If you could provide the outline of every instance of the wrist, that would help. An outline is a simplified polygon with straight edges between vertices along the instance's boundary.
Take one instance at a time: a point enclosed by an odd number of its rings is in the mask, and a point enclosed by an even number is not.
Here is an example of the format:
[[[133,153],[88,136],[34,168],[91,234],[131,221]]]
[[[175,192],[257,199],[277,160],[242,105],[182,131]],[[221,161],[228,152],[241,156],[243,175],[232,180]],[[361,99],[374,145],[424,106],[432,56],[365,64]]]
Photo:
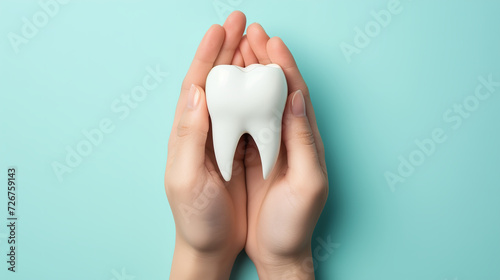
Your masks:
[[[307,248],[304,252],[288,256],[283,256],[263,258],[254,262],[260,279],[267,280],[280,280],[284,279],[293,280],[314,280],[314,267],[311,249]]]
[[[170,280],[175,280],[179,279],[183,280],[196,279],[205,279],[209,280],[214,279],[220,280],[221,279],[229,279],[232,267],[237,255],[219,252],[202,252],[180,242],[176,242],[174,252],[170,276]]]

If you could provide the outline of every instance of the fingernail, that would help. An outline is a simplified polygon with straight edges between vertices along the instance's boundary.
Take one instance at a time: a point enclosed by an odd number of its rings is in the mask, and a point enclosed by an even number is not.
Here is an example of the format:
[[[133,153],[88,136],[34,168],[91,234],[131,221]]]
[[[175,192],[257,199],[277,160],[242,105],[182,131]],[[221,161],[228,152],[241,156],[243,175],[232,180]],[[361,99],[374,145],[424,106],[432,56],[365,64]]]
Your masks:
[[[198,104],[200,96],[200,93],[197,87],[193,84],[192,83],[188,96],[188,100],[187,107],[190,109],[194,109]]]
[[[298,91],[294,92],[292,99],[291,109],[293,114],[294,115],[298,117],[305,116],[306,112],[305,102],[302,91],[300,90],[296,90]]]

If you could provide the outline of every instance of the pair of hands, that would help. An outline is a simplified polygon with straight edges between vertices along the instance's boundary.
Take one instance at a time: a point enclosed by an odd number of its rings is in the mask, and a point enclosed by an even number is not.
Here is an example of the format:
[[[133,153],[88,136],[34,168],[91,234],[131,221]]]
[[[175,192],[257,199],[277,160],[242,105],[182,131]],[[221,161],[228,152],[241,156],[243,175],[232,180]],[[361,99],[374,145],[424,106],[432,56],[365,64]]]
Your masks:
[[[228,279],[234,262],[240,251],[244,249],[256,266],[260,279],[314,279],[311,248],[312,233],[326,201],[328,190],[328,183],[323,144],[317,127],[314,113],[308,90],[291,53],[279,37],[270,38],[259,24],[251,24],[243,37],[247,19],[243,13],[236,11],[229,16],[223,26],[217,25],[211,26],[200,43],[188,72],[183,82],[168,146],[168,155],[165,176],[165,188],[176,225],[176,239],[170,279]],[[230,64],[245,67],[254,63],[266,64],[275,63],[281,66],[287,79],[289,93],[283,117],[282,143],[277,162],[268,179],[263,180],[260,157],[255,142],[247,134],[239,141],[233,165],[233,174],[230,182],[225,182],[219,172],[214,154],[204,87],[208,73],[215,65]]]

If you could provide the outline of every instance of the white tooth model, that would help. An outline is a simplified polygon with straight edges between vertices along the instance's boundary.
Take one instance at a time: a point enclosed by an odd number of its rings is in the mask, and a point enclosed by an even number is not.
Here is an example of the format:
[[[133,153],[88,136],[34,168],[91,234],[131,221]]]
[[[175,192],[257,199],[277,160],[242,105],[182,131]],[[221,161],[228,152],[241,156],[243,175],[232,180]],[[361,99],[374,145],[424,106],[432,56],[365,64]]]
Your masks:
[[[216,160],[223,178],[227,181],[231,180],[234,155],[240,137],[246,133],[250,134],[256,143],[260,154],[264,180],[268,177],[276,162],[280,148],[281,138],[281,121],[287,97],[287,85],[285,76],[279,65],[275,64],[264,65],[252,64],[245,68],[231,65],[220,65],[213,68],[208,75],[206,83],[206,92],[207,104],[212,124],[213,143]]]

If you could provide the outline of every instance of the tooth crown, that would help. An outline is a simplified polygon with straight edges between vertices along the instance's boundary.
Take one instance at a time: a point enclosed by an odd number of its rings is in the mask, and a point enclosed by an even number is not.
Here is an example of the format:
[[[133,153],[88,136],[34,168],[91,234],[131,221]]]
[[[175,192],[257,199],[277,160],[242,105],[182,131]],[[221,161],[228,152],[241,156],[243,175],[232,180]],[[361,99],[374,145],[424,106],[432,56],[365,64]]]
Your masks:
[[[207,105],[211,117],[214,148],[216,159],[221,173],[226,181],[230,180],[232,173],[232,168],[235,150],[240,137],[245,133],[249,133],[256,142],[261,159],[264,179],[269,175],[277,159],[281,142],[281,122],[287,96],[287,86],[285,77],[281,68],[275,64],[264,65],[253,64],[245,68],[231,65],[220,65],[213,68],[207,77],[206,86]]]

